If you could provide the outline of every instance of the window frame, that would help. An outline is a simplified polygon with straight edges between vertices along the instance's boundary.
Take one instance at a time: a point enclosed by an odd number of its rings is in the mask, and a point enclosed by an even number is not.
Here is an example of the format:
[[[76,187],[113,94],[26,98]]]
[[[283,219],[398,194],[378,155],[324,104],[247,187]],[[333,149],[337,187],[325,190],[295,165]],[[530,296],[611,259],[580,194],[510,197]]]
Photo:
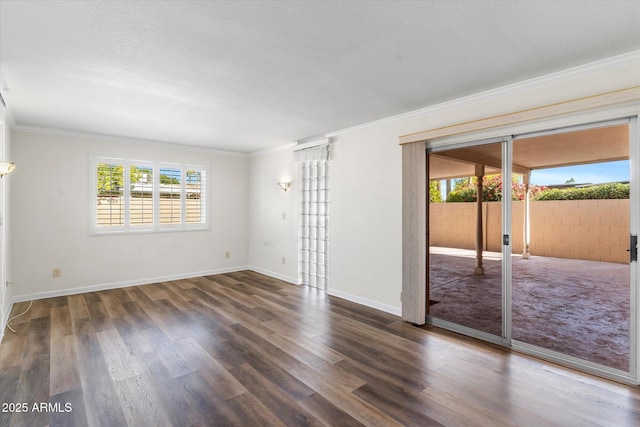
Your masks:
[[[90,235],[104,235],[161,232],[172,231],[206,230],[210,229],[210,189],[209,166],[204,164],[165,162],[159,161],[139,160],[97,155],[90,155],[90,210],[89,231]],[[122,225],[110,226],[98,225],[98,210],[97,206],[98,194],[97,188],[98,182],[97,166],[102,163],[123,165],[123,213],[124,217]],[[130,171],[132,166],[148,168],[152,169],[152,193],[153,219],[151,224],[131,224],[131,186]],[[180,170],[180,221],[176,223],[160,223],[160,170],[169,168]],[[186,183],[186,173],[189,169],[199,171],[201,175],[200,210],[200,222],[187,222],[186,207],[187,200]]]

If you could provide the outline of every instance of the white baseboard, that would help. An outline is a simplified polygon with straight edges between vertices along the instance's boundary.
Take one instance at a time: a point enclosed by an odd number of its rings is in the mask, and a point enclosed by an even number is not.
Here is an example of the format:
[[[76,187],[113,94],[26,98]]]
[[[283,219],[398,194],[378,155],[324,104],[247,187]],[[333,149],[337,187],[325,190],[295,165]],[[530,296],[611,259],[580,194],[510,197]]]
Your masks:
[[[15,303],[33,300],[92,292],[104,290],[128,287],[190,278],[248,270],[254,271],[286,282],[299,285],[300,283],[298,279],[277,273],[254,266],[238,266],[234,267],[173,275],[119,282],[109,283],[45,292],[16,296],[10,299],[8,310],[2,321],[2,329],[0,332],[0,343],[1,343],[12,308]],[[329,289],[325,292],[330,295],[385,312],[397,316],[401,316],[401,309],[372,300],[356,296],[340,291]]]
[[[47,292],[43,292],[12,297],[10,301],[10,308],[14,303],[61,296],[72,295],[111,289],[122,288],[132,286],[136,286],[169,281],[219,274],[241,271],[249,269],[249,266],[237,266],[235,267],[223,268],[203,271],[156,277],[119,282],[100,284],[66,289]]]
[[[325,291],[329,295],[344,299],[355,303],[379,310],[397,316],[401,316],[401,308],[395,307],[380,303],[376,301],[356,296],[340,291],[334,290],[329,288]],[[248,269],[252,271],[285,281],[294,284],[301,285],[301,284],[298,278],[293,278],[258,267],[249,265]]]
[[[326,293],[329,295],[344,299],[349,301],[392,314],[392,315],[401,316],[401,308],[396,307],[385,304],[372,300],[352,295],[344,292],[331,289],[327,289]]]
[[[255,266],[250,265],[246,268],[249,270],[262,274],[293,284],[300,285],[299,279],[277,273],[268,270]]]

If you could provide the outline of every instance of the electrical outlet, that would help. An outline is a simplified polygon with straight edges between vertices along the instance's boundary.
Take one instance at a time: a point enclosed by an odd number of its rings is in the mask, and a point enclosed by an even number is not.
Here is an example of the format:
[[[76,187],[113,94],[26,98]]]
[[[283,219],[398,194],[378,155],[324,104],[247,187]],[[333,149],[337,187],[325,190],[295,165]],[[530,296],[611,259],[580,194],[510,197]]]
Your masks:
[[[282,212],[282,217],[281,215],[282,220],[286,220],[286,212]]]
[[[52,271],[52,277],[55,278],[60,278],[61,276],[61,269],[59,268],[54,268]]]
[[[282,264],[286,264],[286,259],[283,255],[282,260]]]
[[[228,251],[226,251],[225,254],[225,258],[227,258],[227,259],[231,257],[231,253]]]

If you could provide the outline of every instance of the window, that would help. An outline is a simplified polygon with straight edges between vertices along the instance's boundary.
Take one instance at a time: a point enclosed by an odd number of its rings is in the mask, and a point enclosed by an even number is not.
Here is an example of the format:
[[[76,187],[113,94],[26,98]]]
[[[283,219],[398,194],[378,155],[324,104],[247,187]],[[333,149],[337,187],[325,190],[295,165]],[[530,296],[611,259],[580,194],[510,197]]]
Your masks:
[[[97,192],[96,225],[102,227],[118,227],[124,225],[124,209],[123,198],[124,184],[123,163],[115,163],[107,161],[98,163],[96,168],[97,174]]]
[[[326,288],[328,280],[329,250],[329,237],[328,233],[329,221],[329,160],[311,160],[302,162],[301,166],[302,190],[302,197],[300,235],[300,277],[302,284],[322,289]]]
[[[186,220],[187,224],[201,223],[203,219],[203,200],[201,196],[204,189],[204,185],[203,181],[204,177],[203,171],[195,169],[191,169],[186,171]]]
[[[182,170],[175,168],[160,168],[160,174],[159,178],[160,186],[159,196],[160,198],[160,224],[182,224],[182,194],[185,194],[182,190]]]
[[[93,234],[127,232],[197,229],[208,229],[206,185],[207,168],[201,165],[172,164],[101,157],[92,157],[92,209],[91,230]]]
[[[153,225],[154,221],[153,178],[154,174],[152,165],[143,165],[138,164],[130,166],[129,171],[130,182],[129,207],[129,214],[130,224],[138,226],[143,225]]]
[[[299,242],[299,277],[300,283],[320,289],[326,289],[329,281],[330,252],[329,223],[330,206],[329,199],[329,186],[330,178],[329,174],[331,154],[330,138],[294,151],[295,160],[300,163],[301,191],[301,200]]]

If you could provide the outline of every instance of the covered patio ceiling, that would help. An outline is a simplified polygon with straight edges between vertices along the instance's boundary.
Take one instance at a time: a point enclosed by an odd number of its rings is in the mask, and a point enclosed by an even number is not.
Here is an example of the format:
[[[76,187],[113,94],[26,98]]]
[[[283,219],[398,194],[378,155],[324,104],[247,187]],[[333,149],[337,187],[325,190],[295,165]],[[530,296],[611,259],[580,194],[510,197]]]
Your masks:
[[[574,165],[614,161],[629,159],[629,129],[627,123],[618,125],[519,139],[513,143],[513,173],[527,176],[532,170]],[[439,180],[475,176],[475,165],[485,165],[485,175],[501,173],[501,144],[496,143],[456,149],[431,154],[429,158],[429,180]]]

